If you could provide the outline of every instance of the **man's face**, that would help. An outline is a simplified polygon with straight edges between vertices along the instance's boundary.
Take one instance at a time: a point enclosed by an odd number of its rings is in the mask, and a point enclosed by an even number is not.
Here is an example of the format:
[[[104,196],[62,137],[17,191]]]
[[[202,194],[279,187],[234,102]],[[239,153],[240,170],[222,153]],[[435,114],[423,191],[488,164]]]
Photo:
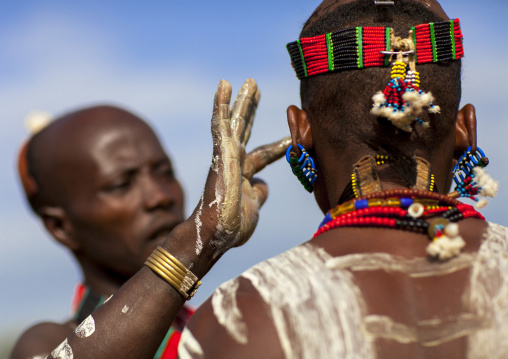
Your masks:
[[[67,212],[72,223],[74,237],[81,244],[76,254],[89,265],[98,266],[102,270],[111,271],[122,276],[129,277],[141,268],[145,260],[157,245],[161,244],[171,230],[184,220],[183,197],[182,188],[174,176],[171,163],[155,135],[144,123],[131,125],[128,121],[125,126],[101,130],[99,134],[92,136],[81,152],[76,154],[78,165],[83,170],[72,175],[72,183],[68,190],[70,200]]]

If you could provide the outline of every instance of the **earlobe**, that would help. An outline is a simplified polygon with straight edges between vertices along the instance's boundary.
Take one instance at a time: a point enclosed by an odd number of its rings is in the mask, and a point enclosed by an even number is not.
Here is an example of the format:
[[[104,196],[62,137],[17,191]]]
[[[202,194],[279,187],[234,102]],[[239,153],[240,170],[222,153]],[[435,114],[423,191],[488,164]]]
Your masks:
[[[477,123],[476,115],[474,106],[472,104],[468,104],[458,111],[456,121],[456,139],[454,157],[456,161],[471,145],[471,150],[473,153],[476,151],[477,143],[477,131],[476,127]]]
[[[62,208],[58,207],[51,207],[43,207],[38,210],[39,214],[42,219],[44,225],[48,232],[59,242],[70,249],[74,251],[80,248],[79,243],[75,239],[73,235],[72,225],[69,220],[65,212]]]
[[[293,148],[297,148],[297,143],[302,145],[305,149],[309,150],[313,148],[312,134],[311,129],[310,123],[306,111],[300,109],[296,106],[292,105],[287,108],[287,118],[288,124],[291,134]]]

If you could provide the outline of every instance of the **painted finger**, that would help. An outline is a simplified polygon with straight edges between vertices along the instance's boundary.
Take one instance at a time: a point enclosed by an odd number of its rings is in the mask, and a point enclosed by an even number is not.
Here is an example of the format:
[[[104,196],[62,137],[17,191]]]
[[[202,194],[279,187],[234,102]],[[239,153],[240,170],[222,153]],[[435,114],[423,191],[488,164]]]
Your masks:
[[[247,79],[242,86],[232,107],[231,112],[231,123],[232,135],[240,140],[243,136],[245,128],[245,120],[249,118],[252,111],[252,101],[254,96],[257,91],[257,85],[254,79]]]
[[[242,182],[242,198],[243,196],[241,212],[242,211],[241,229],[240,234],[232,245],[236,247],[246,243],[253,233],[257,225],[259,217],[259,210],[266,200],[268,193],[268,187],[265,182],[260,179],[255,178],[250,181],[244,178]]]
[[[268,196],[268,185],[262,180],[258,178],[254,178],[249,182],[251,183],[254,196],[252,197],[256,200],[258,208],[259,209],[262,207],[266,200]]]
[[[242,175],[248,179],[251,179],[256,173],[260,171],[265,167],[270,164],[282,157],[285,153],[287,148],[291,143],[291,137],[287,137],[282,139],[271,144],[265,145],[257,148],[250,152],[245,160]]]
[[[212,119],[225,119],[229,118],[229,107],[231,96],[232,90],[231,86],[229,82],[225,80],[220,80],[214,97],[213,112]]]
[[[231,137],[229,103],[230,104],[232,90],[229,82],[225,80],[221,80],[218,85],[214,99],[213,112],[211,124],[211,128],[213,143],[213,155],[211,169],[216,173],[218,173],[219,166],[221,165],[220,160],[222,158],[223,146],[225,140],[227,141]]]
[[[252,100],[251,105],[249,116],[246,116],[245,124],[245,128],[243,136],[240,139],[242,143],[243,143],[245,147],[250,138],[251,132],[256,110],[259,102],[261,93],[260,94],[259,88],[258,88]]]

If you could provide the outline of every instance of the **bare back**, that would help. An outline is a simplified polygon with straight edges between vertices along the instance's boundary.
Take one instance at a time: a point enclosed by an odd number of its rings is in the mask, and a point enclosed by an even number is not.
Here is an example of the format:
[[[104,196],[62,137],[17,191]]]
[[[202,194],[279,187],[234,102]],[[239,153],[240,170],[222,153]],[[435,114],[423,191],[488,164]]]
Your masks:
[[[206,357],[228,357],[227,354],[241,355],[254,352],[270,358],[462,358],[500,358],[508,352],[503,340],[508,332],[508,284],[501,275],[508,270],[508,228],[475,220],[465,220],[460,224],[467,246],[461,255],[445,262],[431,262],[424,256],[427,236],[400,231],[372,229],[340,229],[328,232],[309,242],[253,267],[237,279],[224,284],[198,312],[196,318],[205,318],[209,326],[207,331],[216,333],[220,338],[207,339],[208,335],[192,324],[182,338],[181,357],[186,358],[187,345],[192,342],[192,350],[199,348]],[[222,342],[227,337],[228,349],[213,347],[210,342]]]

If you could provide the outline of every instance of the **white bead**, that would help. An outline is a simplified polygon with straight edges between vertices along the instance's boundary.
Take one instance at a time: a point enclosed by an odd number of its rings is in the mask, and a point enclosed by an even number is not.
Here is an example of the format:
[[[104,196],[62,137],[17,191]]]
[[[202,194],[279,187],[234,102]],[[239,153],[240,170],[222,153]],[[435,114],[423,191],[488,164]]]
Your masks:
[[[445,234],[452,238],[458,236],[459,232],[459,229],[457,224],[455,223],[449,223],[444,229]]]
[[[423,215],[424,211],[424,206],[420,203],[414,203],[408,207],[408,213],[411,217],[416,218],[420,217]]]

